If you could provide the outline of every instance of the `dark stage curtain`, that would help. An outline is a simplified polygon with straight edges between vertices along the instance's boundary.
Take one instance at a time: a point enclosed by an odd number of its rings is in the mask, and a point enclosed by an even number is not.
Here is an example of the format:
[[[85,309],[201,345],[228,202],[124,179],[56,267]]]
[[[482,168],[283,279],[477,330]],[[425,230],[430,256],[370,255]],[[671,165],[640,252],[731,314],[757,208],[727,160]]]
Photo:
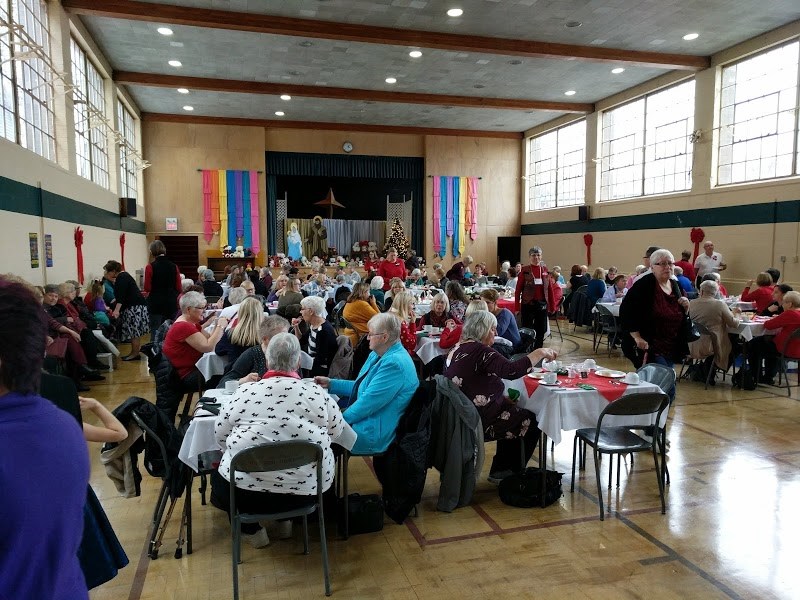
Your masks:
[[[352,202],[353,215],[347,215],[348,210],[339,209],[334,212],[334,218],[386,219],[385,209],[378,215],[368,208],[358,206],[352,195],[347,200],[338,193],[336,189],[358,188],[358,179],[363,179],[363,187],[370,190],[371,198],[385,198],[389,196],[390,202],[413,198],[413,226],[411,234],[411,244],[421,255],[424,251],[424,159],[416,157],[400,157],[316,154],[306,153],[266,152],[268,234],[268,247],[271,254],[275,253],[277,234],[276,197],[283,194],[284,188],[291,190],[293,185],[297,185],[298,178],[321,178],[318,182],[307,181],[303,186],[304,191],[319,187],[309,199],[306,193],[299,194],[305,198],[303,207],[298,205],[296,195],[289,192],[290,208],[289,217],[309,217],[323,212],[319,207],[313,207],[313,203],[324,198],[328,188],[332,186],[337,199],[347,206],[348,200]],[[345,185],[345,179],[351,180]],[[327,184],[322,179],[330,180]]]

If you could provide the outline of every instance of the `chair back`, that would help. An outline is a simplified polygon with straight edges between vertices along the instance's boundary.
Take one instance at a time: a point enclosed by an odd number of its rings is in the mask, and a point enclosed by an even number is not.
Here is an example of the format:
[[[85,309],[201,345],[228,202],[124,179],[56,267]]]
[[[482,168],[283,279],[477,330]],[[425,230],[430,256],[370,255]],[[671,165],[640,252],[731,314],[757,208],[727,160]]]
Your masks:
[[[646,393],[637,393],[624,396],[608,404],[599,417],[595,432],[595,445],[599,441],[604,420],[606,416],[643,416],[656,414],[655,425],[660,422],[662,413],[669,404],[669,397],[662,392],[650,392]],[[626,428],[649,428],[653,423],[643,421],[639,423],[626,424]]]
[[[713,352],[713,356],[719,356],[719,352],[717,336],[706,326],[692,319],[692,323],[693,323],[698,333],[702,336],[708,336],[711,341]]]
[[[784,358],[798,358],[787,353],[790,345],[794,340],[800,339],[800,328],[796,328],[790,335],[785,342],[781,351],[781,356]]]
[[[295,468],[317,462],[317,473],[321,476],[323,453],[322,448],[317,444],[307,441],[281,441],[277,442],[268,442],[240,451],[232,458],[230,466],[232,480],[234,472],[243,472],[247,473],[276,471]]]
[[[163,441],[144,421],[135,410],[130,412],[133,419],[143,432],[145,439],[145,444],[149,445],[153,442],[155,442],[160,452],[165,471],[163,478],[165,479],[169,479],[171,474],[170,462],[167,455],[167,450]]]
[[[676,375],[673,369],[657,363],[649,363],[641,367],[637,372],[641,381],[645,381],[656,385],[666,394],[670,394],[675,387],[676,381]]]

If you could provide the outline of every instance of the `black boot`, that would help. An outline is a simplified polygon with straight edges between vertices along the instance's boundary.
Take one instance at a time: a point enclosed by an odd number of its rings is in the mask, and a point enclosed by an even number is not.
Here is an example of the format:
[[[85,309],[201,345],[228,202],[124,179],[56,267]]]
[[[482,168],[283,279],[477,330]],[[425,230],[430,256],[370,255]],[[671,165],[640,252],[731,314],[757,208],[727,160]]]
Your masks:
[[[87,365],[80,365],[79,372],[83,380],[92,381],[98,381],[103,380],[106,378],[96,371],[92,369]]]

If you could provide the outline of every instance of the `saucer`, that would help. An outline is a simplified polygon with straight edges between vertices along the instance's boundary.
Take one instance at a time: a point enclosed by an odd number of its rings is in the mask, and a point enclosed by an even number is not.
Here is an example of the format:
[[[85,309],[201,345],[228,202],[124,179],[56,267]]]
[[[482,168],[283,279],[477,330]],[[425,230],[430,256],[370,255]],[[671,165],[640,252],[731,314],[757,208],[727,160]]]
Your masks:
[[[550,386],[551,387],[558,386],[562,384],[562,382],[557,380],[555,383],[548,383],[542,380],[540,380],[540,385]]]

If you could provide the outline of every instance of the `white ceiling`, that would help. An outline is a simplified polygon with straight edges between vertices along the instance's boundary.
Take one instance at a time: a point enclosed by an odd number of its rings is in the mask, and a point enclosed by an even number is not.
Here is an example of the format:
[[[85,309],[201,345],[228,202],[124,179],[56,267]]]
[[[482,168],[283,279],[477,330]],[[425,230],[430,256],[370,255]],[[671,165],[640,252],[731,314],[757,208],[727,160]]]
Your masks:
[[[579,59],[533,58],[498,54],[430,49],[420,44],[423,56],[415,60],[407,55],[412,46],[369,43],[238,31],[81,14],[81,18],[115,71],[122,71],[353,89],[354,101],[294,96],[288,103],[272,95],[191,90],[189,95],[178,94],[173,87],[127,86],[142,112],[278,120],[275,110],[285,111],[283,119],[295,121],[519,132],[559,116],[558,112],[362,101],[356,90],[371,90],[550,101],[593,103],[668,71],[664,68],[626,64],[624,74],[611,75],[615,63]],[[800,0],[771,0],[766,5],[749,0],[415,0],[172,0],[168,2],[146,1],[151,4],[222,10],[424,31],[508,38],[596,47],[705,56],[800,18]],[[445,10],[458,5],[465,12],[461,18],[446,17]],[[156,33],[157,26],[170,26],[175,33],[169,38]],[[177,69],[166,65],[169,59],[179,59],[184,65]],[[691,31],[701,35],[690,43],[681,38]],[[580,27],[566,28],[568,21],[582,22]],[[397,84],[389,85],[383,79],[396,76]],[[187,104],[195,108],[190,114],[181,109]],[[576,90],[576,95],[565,97],[565,90]]]

